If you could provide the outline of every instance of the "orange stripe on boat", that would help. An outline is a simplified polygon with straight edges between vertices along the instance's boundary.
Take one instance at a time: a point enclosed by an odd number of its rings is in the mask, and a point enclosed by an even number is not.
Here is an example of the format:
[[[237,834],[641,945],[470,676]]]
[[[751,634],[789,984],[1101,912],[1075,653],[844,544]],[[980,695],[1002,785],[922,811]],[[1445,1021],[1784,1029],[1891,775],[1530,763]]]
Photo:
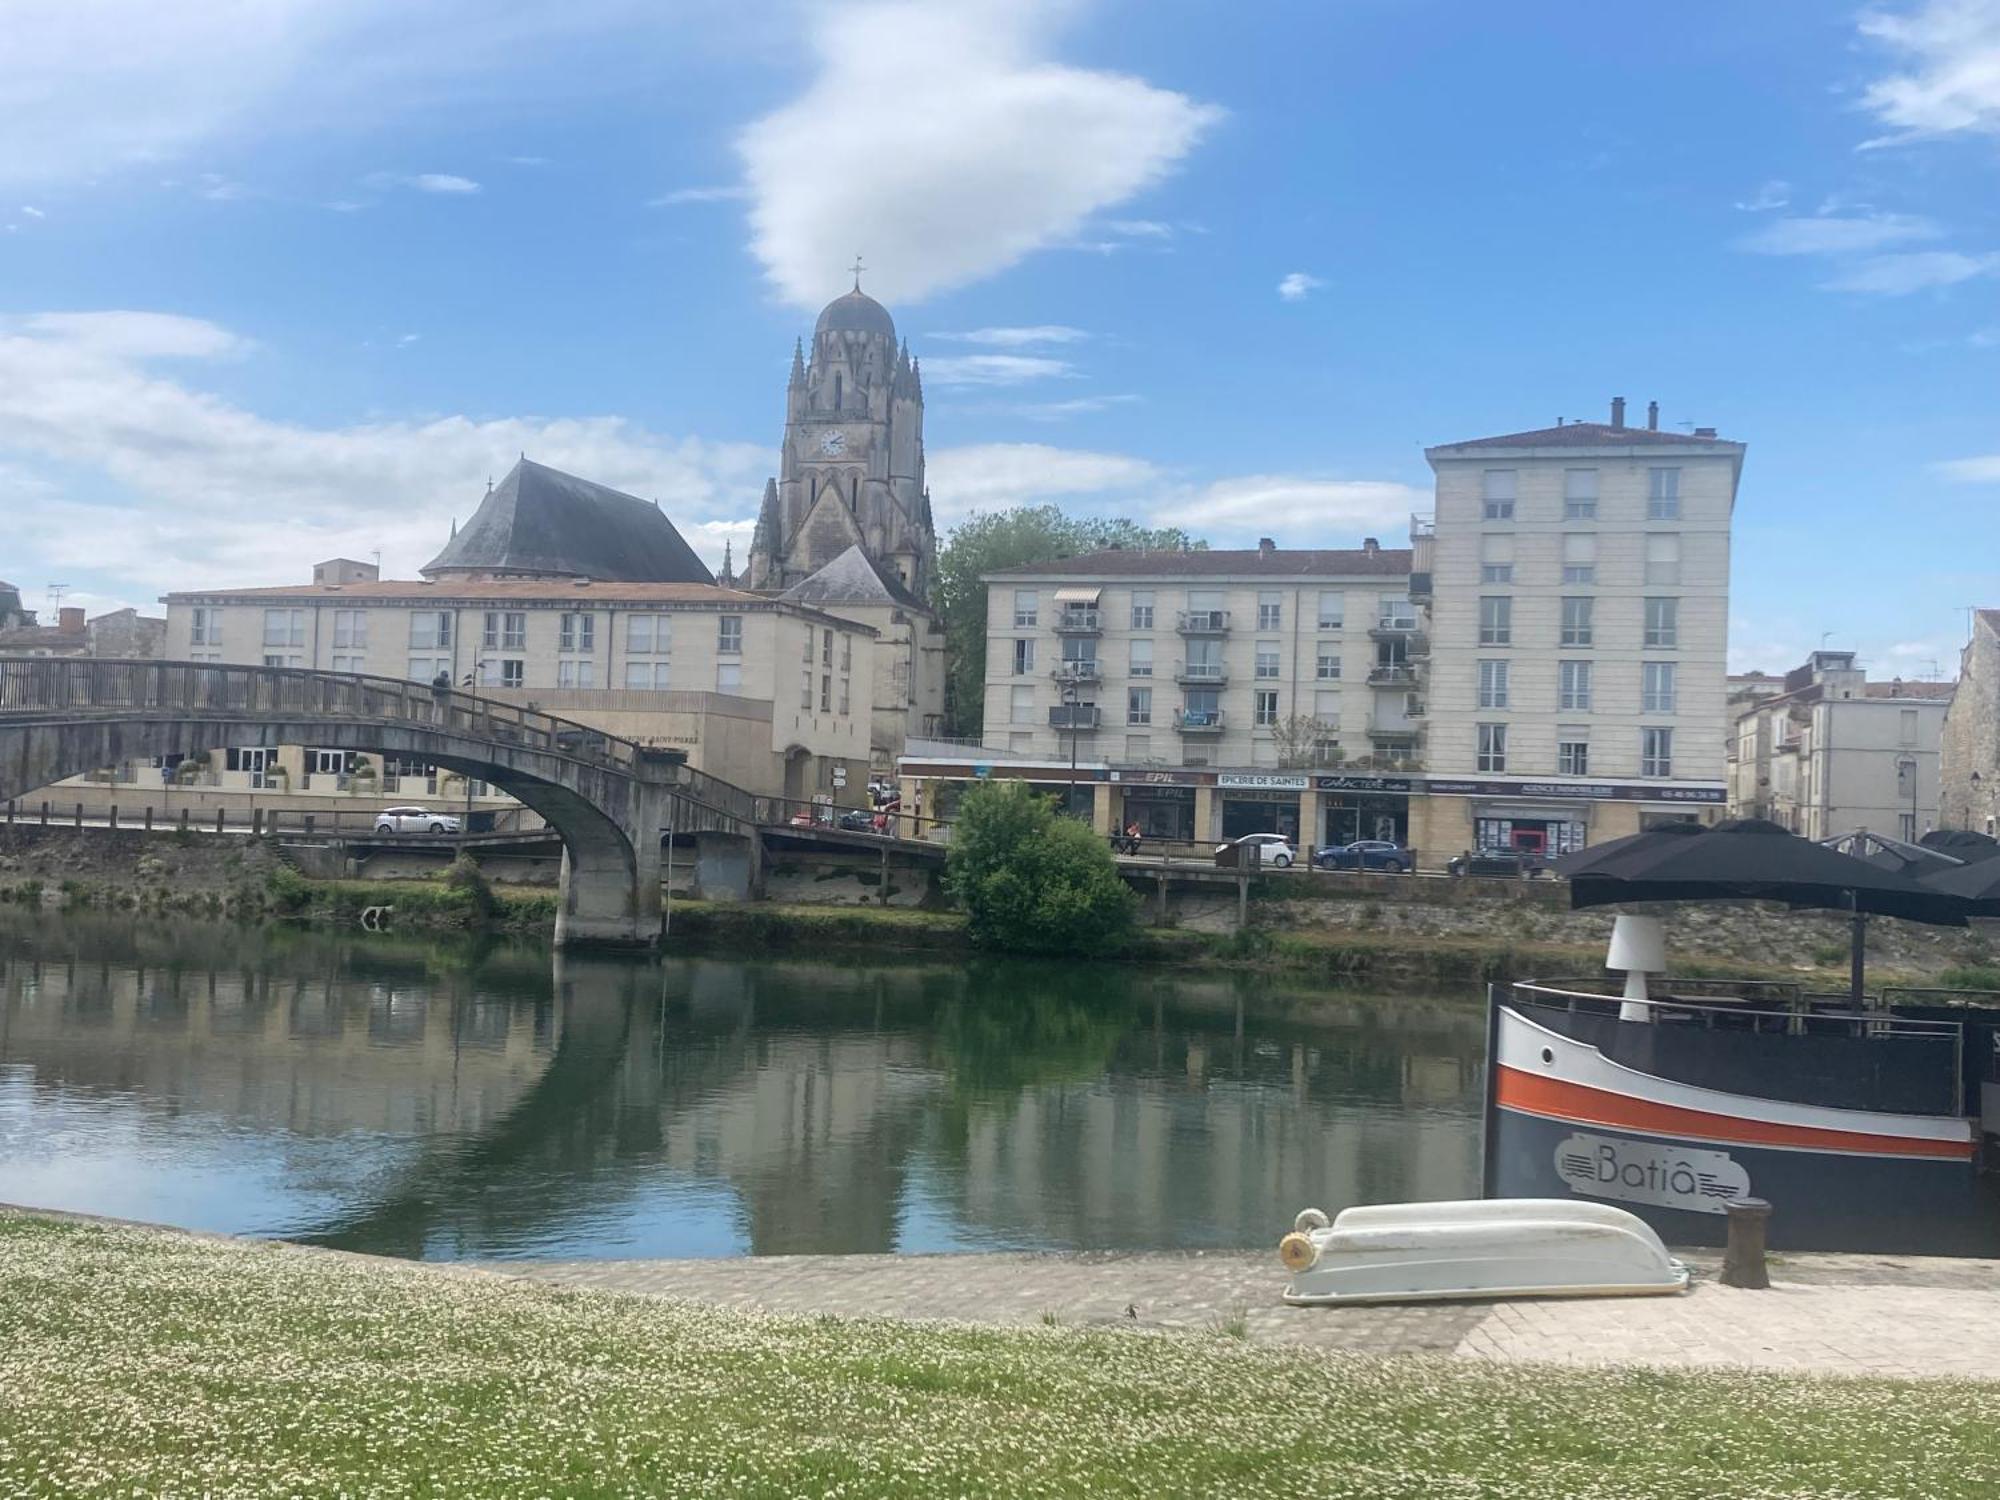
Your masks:
[[[1656,1102],[1504,1066],[1497,1073],[1496,1103],[1501,1107],[1567,1122],[1598,1125],[1616,1129],[1719,1142],[1872,1154],[1971,1159],[1975,1148],[1972,1140],[1950,1141],[1763,1121]]]

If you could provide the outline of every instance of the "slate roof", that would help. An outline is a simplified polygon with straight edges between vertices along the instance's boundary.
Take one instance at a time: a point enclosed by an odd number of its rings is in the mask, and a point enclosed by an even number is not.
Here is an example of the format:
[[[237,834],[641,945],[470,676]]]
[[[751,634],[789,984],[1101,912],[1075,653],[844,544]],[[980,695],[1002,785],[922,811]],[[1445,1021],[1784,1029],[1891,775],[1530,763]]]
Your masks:
[[[831,331],[854,331],[882,335],[892,340],[896,337],[893,320],[882,304],[860,291],[858,285],[854,290],[835,299],[823,309],[816,322],[816,333]]]
[[[1699,446],[1739,447],[1743,445],[1711,435],[1706,436],[1629,426],[1615,427],[1606,423],[1576,422],[1550,427],[1438,445],[1428,450],[1551,447],[1606,447],[1665,448]]]
[[[837,603],[890,605],[924,611],[928,607],[898,580],[879,570],[859,545],[852,545],[819,570],[779,596],[785,601],[811,606],[824,606]]]
[[[1254,548],[1184,551],[1113,549],[995,571],[987,577],[1235,577],[1404,576],[1412,570],[1411,549],[1332,549]]]
[[[652,503],[522,458],[444,549],[420,570],[427,576],[449,571],[550,574],[611,580],[713,584],[713,577],[664,514]]]

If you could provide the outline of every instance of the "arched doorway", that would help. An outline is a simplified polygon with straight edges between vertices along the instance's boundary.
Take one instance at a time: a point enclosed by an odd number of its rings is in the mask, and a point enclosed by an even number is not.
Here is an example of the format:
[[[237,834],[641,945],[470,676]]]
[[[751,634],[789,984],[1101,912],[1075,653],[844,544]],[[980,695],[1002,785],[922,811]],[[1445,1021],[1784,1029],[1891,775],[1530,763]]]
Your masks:
[[[784,765],[784,796],[788,802],[804,803],[809,797],[809,782],[810,752],[803,747],[794,746],[786,749]]]

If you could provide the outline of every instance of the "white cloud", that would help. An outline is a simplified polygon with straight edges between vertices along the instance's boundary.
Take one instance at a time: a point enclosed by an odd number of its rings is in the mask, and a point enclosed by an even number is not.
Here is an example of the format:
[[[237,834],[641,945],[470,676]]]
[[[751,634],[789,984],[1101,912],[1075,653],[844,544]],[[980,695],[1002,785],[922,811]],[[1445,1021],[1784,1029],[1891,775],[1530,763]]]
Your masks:
[[[1119,219],[1107,221],[1104,227],[1110,232],[1130,238],[1153,239],[1171,238],[1175,233],[1174,226],[1160,221]]]
[[[1278,295],[1285,301],[1301,301],[1314,290],[1321,288],[1325,283],[1319,278],[1304,272],[1293,272],[1286,275],[1277,286]]]
[[[706,522],[729,523],[751,514],[774,455],[758,445],[668,438],[614,416],[572,418],[435,416],[321,428],[271,419],[152,368],[157,359],[243,356],[255,346],[217,325],[160,313],[41,314],[0,324],[0,461],[33,481],[35,502],[8,515],[10,554],[45,576],[88,575],[94,586],[146,598],[167,589],[298,580],[318,557],[382,550],[386,570],[406,576],[443,546],[451,518],[471,513],[489,476],[498,477],[520,453],[660,502],[701,548]]]
[[[1018,403],[1006,409],[1014,414],[1038,421],[1057,421],[1105,410],[1118,406],[1138,403],[1142,398],[1135,394],[1108,394],[1057,401],[1034,403]]]
[[[1130,200],[1162,179],[1220,116],[1219,110],[1129,76],[1066,66],[1045,55],[1071,0],[871,0],[826,10],[815,33],[818,73],[801,97],[748,126],[737,142],[752,195],[752,247],[779,293],[801,306],[818,306],[838,287],[839,269],[859,248],[870,263],[868,289],[892,301],[908,301],[1000,271],[1033,251],[1072,238],[1090,215]]]
[[[1397,482],[1270,474],[1221,479],[1167,502],[1150,513],[1155,524],[1180,526],[1214,541],[1242,540],[1254,536],[1272,536],[1291,546],[1339,546],[1343,538],[1368,528],[1395,533],[1407,525],[1410,514],[1428,507],[1429,493]]]
[[[933,333],[930,337],[943,341],[961,342],[984,346],[1007,348],[1031,347],[1046,344],[1061,344],[1086,340],[1090,335],[1084,330],[1064,325],[1033,325],[1013,327],[992,327],[960,332]]]
[[[1792,217],[1777,219],[1756,233],[1737,241],[1737,248],[1754,253],[1779,256],[1865,254],[1893,245],[1938,238],[1941,231],[1932,221],[1913,215],[1876,214],[1856,217]]]
[[[2000,454],[1994,454],[1940,462],[1932,467],[1943,477],[1959,482],[1982,483],[2000,482]]]
[[[34,219],[40,220],[46,218],[46,213],[37,206],[23,204],[20,209],[21,213]]]
[[[365,181],[371,187],[403,187],[427,193],[447,195],[467,195],[481,193],[482,187],[477,181],[455,174],[432,172],[401,174],[383,172],[371,174]]]
[[[1783,180],[1773,179],[1764,183],[1750,199],[1736,202],[1734,206],[1739,211],[1757,213],[1774,211],[1789,206],[1791,185]]]
[[[1874,11],[1861,18],[1860,31],[1896,55],[1902,69],[1874,82],[1864,92],[1863,105],[1897,134],[1868,144],[1881,145],[1899,139],[1961,132],[2000,132],[2000,0],[1926,0],[1904,13]]]
[[[927,478],[940,523],[962,518],[973,512],[1116,493],[1124,496],[1158,480],[1161,472],[1149,461],[1125,455],[1069,449],[1030,443],[992,443],[943,449],[928,455]]]
[[[1011,385],[1052,378],[1073,378],[1077,372],[1068,361],[1040,356],[1004,354],[981,354],[935,358],[921,368],[925,384],[941,386],[988,386]]]
[[[678,189],[649,200],[647,207],[666,207],[746,199],[749,195],[748,189],[740,185],[710,185]]]
[[[1951,251],[1928,251],[1870,257],[1857,262],[1823,284],[1826,289],[1895,296],[1947,286],[2000,271],[2000,253],[1990,252],[1974,255]]]

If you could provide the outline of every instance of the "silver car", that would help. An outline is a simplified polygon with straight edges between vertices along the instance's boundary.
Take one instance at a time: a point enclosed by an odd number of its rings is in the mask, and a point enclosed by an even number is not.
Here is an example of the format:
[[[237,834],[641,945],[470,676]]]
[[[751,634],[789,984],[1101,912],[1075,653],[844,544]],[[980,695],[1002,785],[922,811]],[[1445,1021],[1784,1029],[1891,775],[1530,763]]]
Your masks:
[[[432,811],[420,806],[403,806],[386,809],[377,815],[374,827],[376,833],[421,833],[440,834],[461,832],[462,823],[460,817]]]

